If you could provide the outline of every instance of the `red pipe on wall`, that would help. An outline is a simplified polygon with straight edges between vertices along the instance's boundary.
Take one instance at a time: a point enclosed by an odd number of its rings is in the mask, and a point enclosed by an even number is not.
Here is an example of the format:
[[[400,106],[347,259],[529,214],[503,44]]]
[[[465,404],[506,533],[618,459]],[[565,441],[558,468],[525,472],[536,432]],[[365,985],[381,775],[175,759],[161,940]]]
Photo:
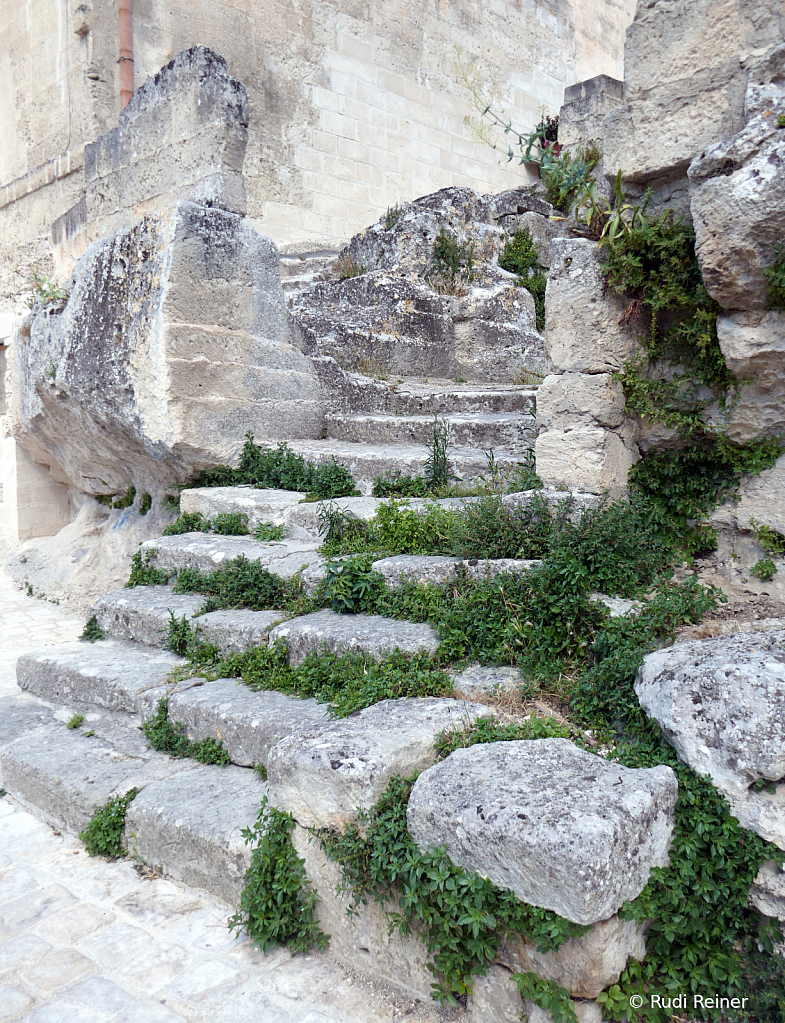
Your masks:
[[[119,0],[119,34],[120,92],[121,109],[126,107],[134,93],[133,23],[132,18],[132,0]]]

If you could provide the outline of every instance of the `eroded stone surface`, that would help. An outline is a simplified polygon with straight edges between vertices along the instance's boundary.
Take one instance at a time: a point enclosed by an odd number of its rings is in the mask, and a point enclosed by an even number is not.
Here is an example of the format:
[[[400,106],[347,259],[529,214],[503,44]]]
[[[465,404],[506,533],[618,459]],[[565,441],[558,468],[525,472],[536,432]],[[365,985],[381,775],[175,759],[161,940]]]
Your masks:
[[[116,640],[108,640],[90,644],[79,641],[46,647],[21,656],[17,664],[17,682],[20,687],[52,703],[78,708],[98,708],[138,716],[140,712],[140,699],[144,693],[164,686],[172,669],[186,662],[170,653]]]
[[[451,699],[406,699],[383,701],[336,722],[314,735],[293,736],[277,744],[270,752],[267,764],[271,799],[275,805],[290,812],[303,827],[339,829],[355,819],[358,808],[367,809],[375,804],[394,775],[408,776],[435,762],[434,737],[445,728],[468,723],[481,714],[488,714],[487,707]]]
[[[627,899],[635,898],[647,883],[651,867],[666,865],[678,785],[671,769],[663,766],[644,770],[630,770],[580,750],[564,738],[487,744],[459,750],[420,775],[412,791],[407,816],[410,832],[421,849],[444,845],[453,862],[488,877],[500,887],[512,890],[525,902],[551,909],[576,923],[591,924],[611,917]]]
[[[687,642],[646,655],[635,683],[635,691],[644,710],[660,724],[668,741],[698,774],[709,774],[714,785],[729,798],[733,812],[742,823],[785,849],[785,713],[785,631],[777,630]],[[758,780],[773,783],[773,792],[750,790]]]
[[[301,492],[272,489],[259,489],[250,486],[226,487],[185,488],[180,494],[180,509],[182,513],[199,513],[212,520],[216,515],[224,513],[237,513],[247,515],[250,533],[261,521],[281,526],[286,521],[287,513],[296,506],[306,495]]]
[[[249,767],[266,763],[269,750],[282,739],[301,730],[312,730],[330,722],[325,706],[317,704],[315,699],[302,700],[273,691],[254,692],[238,679],[221,679],[193,687],[172,697],[169,703],[169,719],[185,724],[189,738],[195,740],[210,738],[221,741],[226,748],[234,764]]]
[[[160,568],[171,570],[193,568],[203,572],[209,572],[239,557],[256,562],[282,578],[290,578],[306,567],[324,561],[316,551],[317,543],[306,541],[288,541],[260,543],[248,537],[226,536],[216,534],[195,532],[157,538],[141,544],[143,553],[152,552],[152,564]]]
[[[241,834],[241,830],[252,826],[259,812],[266,786],[252,771],[234,766],[221,767],[196,765],[176,777],[149,784],[134,800],[127,811],[125,834],[129,852],[176,879],[235,903],[242,891],[244,874],[250,863],[251,853]]]
[[[271,626],[284,618],[284,612],[276,610],[254,611],[243,609],[210,612],[200,616],[191,624],[198,629],[198,640],[217,645],[223,655],[238,652],[244,652],[252,647],[266,644]]]
[[[449,582],[456,572],[462,569],[470,579],[489,579],[500,574],[525,572],[541,562],[537,561],[516,559],[462,559],[455,557],[400,555],[385,558],[373,563],[372,568],[383,576],[387,587],[396,588],[406,581],[439,585]]]
[[[280,639],[285,640],[289,661],[294,665],[299,663],[308,655],[326,650],[335,653],[366,653],[378,659],[397,650],[407,654],[424,653],[432,655],[436,653],[439,643],[434,630],[428,625],[375,616],[356,614],[338,614],[329,610],[319,612],[291,619],[273,628],[268,635],[270,646]]]
[[[113,639],[131,641],[153,647],[166,647],[168,628],[171,617],[191,619],[199,610],[204,602],[204,596],[189,594],[175,594],[169,586],[142,586],[107,592],[100,597],[95,606],[95,617],[107,635]]]

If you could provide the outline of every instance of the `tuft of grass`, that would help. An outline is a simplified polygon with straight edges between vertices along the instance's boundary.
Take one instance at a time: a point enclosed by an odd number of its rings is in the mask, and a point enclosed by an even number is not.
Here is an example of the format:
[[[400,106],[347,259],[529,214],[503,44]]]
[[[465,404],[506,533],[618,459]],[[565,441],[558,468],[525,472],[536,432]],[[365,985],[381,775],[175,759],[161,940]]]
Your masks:
[[[259,522],[256,526],[253,532],[254,539],[259,542],[274,542],[282,540],[284,538],[286,530],[284,526],[265,522]]]
[[[149,493],[145,492],[141,495],[138,512],[141,516],[145,516],[150,510],[152,506],[152,497]]]
[[[70,730],[74,730],[80,727],[84,720],[84,714],[75,713],[69,720],[66,724],[66,728]]]

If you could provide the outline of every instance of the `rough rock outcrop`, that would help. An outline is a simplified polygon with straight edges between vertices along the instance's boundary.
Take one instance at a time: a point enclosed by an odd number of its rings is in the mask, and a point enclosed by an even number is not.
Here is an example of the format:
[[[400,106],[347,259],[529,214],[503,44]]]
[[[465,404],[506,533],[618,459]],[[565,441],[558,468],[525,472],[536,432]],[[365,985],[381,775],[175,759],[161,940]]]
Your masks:
[[[709,774],[714,785],[727,797],[740,822],[785,849],[785,662],[785,631],[774,631],[687,642],[646,655],[635,683],[635,691],[644,710],[659,723],[668,741],[698,774]]]
[[[683,181],[689,163],[703,148],[743,128],[745,115],[744,106],[748,72],[766,49],[772,49],[783,36],[783,13],[778,0],[639,0],[634,19],[626,34],[624,101],[604,117],[604,170],[612,178],[620,167],[627,182],[655,185],[655,201],[660,183],[670,179],[671,186],[663,189],[672,204],[675,196],[686,206],[686,189],[672,186],[676,178]]]
[[[39,311],[30,324],[30,335],[14,345],[20,384],[17,436],[32,435],[49,451],[78,488],[93,495],[123,492],[132,482],[140,489],[169,485],[207,466],[232,460],[248,428],[260,438],[317,436],[321,427],[320,392],[312,365],[296,346],[298,336],[285,307],[275,246],[234,213],[182,202],[171,210],[150,216],[118,236],[94,245],[78,263],[66,307]]]
[[[747,125],[735,134],[707,146],[689,166],[691,208],[696,232],[696,252],[708,293],[726,309],[763,311],[766,303],[766,280],[763,272],[775,259],[774,245],[785,236],[785,132],[778,124],[779,115],[785,115],[785,48],[784,44],[750,71],[746,108]]]
[[[523,190],[483,197],[466,188],[448,188],[404,205],[354,238],[339,257],[350,277],[320,281],[297,295],[291,308],[317,350],[334,355],[344,366],[373,368],[401,375],[419,375],[448,378],[460,375],[470,379],[508,382],[524,369],[543,374],[549,369],[540,335],[536,332],[534,301],[529,291],[516,285],[516,276],[498,268],[497,259],[507,239],[519,227],[526,226],[539,246],[542,265],[549,265],[549,246],[557,228],[548,218],[552,207]],[[452,294],[437,291],[431,285],[434,242],[442,229],[452,234],[460,245],[473,247],[474,275],[459,280]]]
[[[647,883],[652,866],[666,865],[678,784],[671,769],[663,766],[642,770],[627,769],[579,749],[563,738],[531,741],[501,742],[456,750],[447,759],[422,773],[412,789],[407,816],[409,830],[420,848],[444,846],[455,863],[489,878],[500,887],[512,890],[523,901],[552,910],[577,923],[590,924],[610,918],[626,900],[635,898]]]

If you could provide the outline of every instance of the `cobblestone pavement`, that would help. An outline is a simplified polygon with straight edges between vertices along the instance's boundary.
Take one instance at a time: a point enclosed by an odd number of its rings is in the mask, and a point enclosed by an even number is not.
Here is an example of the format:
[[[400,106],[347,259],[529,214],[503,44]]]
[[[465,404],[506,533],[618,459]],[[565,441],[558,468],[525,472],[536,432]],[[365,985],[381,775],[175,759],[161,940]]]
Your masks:
[[[244,938],[231,935],[225,924],[232,908],[209,896],[162,878],[141,876],[130,861],[108,862],[87,856],[79,840],[53,830],[6,796],[0,800],[0,1022],[5,1023],[180,1023],[385,1023],[400,1019],[428,1023],[452,1017],[431,1004],[407,1002],[381,986],[359,985],[346,970],[323,956],[292,957],[282,949],[263,955]],[[84,623],[56,606],[16,591],[5,575],[0,575],[0,696],[21,694],[15,684],[14,664],[20,653],[38,646],[77,638]]]

